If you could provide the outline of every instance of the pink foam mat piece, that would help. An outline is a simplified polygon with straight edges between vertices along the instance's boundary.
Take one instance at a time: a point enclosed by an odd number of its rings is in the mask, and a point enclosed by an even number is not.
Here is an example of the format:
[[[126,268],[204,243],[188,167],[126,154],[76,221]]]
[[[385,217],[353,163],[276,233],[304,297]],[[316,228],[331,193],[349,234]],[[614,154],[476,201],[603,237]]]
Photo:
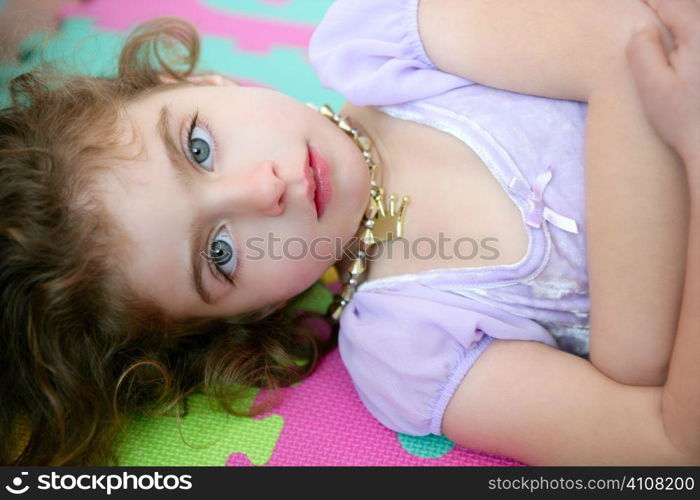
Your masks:
[[[524,465],[511,459],[455,446],[440,458],[424,458],[413,455],[403,448],[396,433],[383,426],[367,411],[356,393],[349,376],[336,349],[323,360],[313,375],[298,385],[283,389],[283,400],[273,411],[256,418],[264,418],[272,414],[280,414],[284,420],[284,426],[272,456],[266,465],[275,466],[508,466]],[[227,466],[245,466],[251,464],[243,454],[232,453],[227,462]]]
[[[61,10],[59,17],[64,18],[70,16],[84,16],[93,19],[96,24],[104,29],[122,32],[143,21],[157,17],[168,16],[185,18],[194,24],[203,34],[236,39],[237,49],[253,52],[266,53],[274,46],[282,46],[306,49],[314,29],[314,26],[285,21],[262,19],[228,12],[209,6],[202,5],[198,0],[119,0],[119,9],[115,9],[112,2],[92,0],[78,5],[68,5]]]

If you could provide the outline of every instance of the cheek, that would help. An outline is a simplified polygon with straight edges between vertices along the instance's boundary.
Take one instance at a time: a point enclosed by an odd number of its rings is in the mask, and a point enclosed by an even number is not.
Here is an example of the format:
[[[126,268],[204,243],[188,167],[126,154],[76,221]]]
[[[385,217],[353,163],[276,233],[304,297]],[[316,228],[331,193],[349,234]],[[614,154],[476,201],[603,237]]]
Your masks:
[[[246,248],[243,275],[250,280],[250,285],[273,300],[285,300],[302,292],[314,284],[333,263],[336,245],[342,252],[342,238],[335,239],[325,236],[295,235],[289,233],[283,237],[249,241]]]
[[[302,292],[311,286],[321,277],[323,273],[330,265],[319,259],[314,258],[308,254],[302,257],[294,257],[297,253],[292,252],[289,257],[267,266],[262,266],[267,268],[260,277],[260,282],[265,284],[265,288],[268,294],[274,294],[275,300],[286,300]]]
[[[273,228],[264,234],[248,238],[243,245],[246,260],[257,262],[260,268],[275,269],[278,273],[282,272],[288,274],[296,268],[310,270],[317,269],[324,266],[330,266],[333,262],[337,253],[342,250],[344,242],[349,240],[338,235],[329,235],[307,234],[289,232],[289,228],[285,226],[284,231]]]
[[[308,249],[306,259],[308,265],[313,265],[315,269],[323,266],[327,267],[331,265],[335,259],[335,255],[342,249],[342,238],[336,237],[318,236],[318,237],[311,239],[308,244]]]
[[[322,260],[307,254],[302,258],[287,260],[284,266],[284,273],[291,289],[308,287],[322,275],[325,270],[329,265]]]

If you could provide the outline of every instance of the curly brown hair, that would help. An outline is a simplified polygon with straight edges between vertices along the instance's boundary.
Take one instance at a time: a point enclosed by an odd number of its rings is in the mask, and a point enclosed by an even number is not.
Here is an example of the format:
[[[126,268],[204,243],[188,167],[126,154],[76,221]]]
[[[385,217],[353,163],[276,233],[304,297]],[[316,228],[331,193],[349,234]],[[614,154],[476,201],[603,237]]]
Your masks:
[[[332,347],[336,336],[321,340],[306,320],[316,313],[293,311],[293,303],[233,318],[174,320],[132,292],[119,272],[118,249],[124,233],[96,198],[88,193],[97,173],[108,168],[120,151],[113,116],[128,101],[163,86],[163,74],[181,83],[194,70],[199,52],[199,38],[193,27],[184,21],[168,18],[149,22],[133,31],[121,53],[116,78],[99,78],[64,74],[44,68],[16,77],[10,84],[11,105],[0,112],[0,364],[0,465],[118,465],[114,443],[117,433],[133,412],[179,415],[186,397],[200,391],[215,398],[223,410],[235,415],[255,415],[269,408],[275,398],[245,411],[235,404],[251,387],[274,389],[297,382],[312,372],[320,355]],[[20,423],[28,431],[23,443],[16,443]]]

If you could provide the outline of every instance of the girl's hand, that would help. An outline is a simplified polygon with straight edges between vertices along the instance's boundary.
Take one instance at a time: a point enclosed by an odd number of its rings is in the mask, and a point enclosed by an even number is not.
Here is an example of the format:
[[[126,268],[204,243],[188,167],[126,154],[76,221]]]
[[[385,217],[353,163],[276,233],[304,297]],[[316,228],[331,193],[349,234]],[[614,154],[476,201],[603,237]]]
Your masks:
[[[627,46],[627,56],[642,99],[643,105],[651,123],[661,138],[679,154],[688,166],[689,162],[697,163],[700,159],[700,0],[641,0],[651,7],[673,35],[675,46],[669,55],[664,47],[659,29],[648,23],[642,24],[632,37]]]

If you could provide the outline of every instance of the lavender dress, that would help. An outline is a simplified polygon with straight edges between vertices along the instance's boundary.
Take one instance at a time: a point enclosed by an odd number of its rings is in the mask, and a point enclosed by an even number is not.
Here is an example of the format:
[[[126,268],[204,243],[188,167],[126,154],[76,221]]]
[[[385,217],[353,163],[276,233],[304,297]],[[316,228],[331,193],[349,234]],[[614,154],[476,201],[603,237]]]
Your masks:
[[[525,258],[516,264],[477,268],[456,267],[372,280],[362,284],[340,318],[339,350],[362,401],[378,420],[395,431],[414,435],[441,434],[442,417],[449,400],[480,354],[497,338],[536,341],[580,355],[588,353],[589,304],[584,214],[583,140],[587,104],[529,96],[486,87],[437,69],[426,55],[418,30],[418,0],[339,0],[332,5],[312,37],[308,56],[322,84],[359,106],[372,105],[391,116],[420,123],[450,133],[473,149],[520,209],[529,235],[529,246]]]

